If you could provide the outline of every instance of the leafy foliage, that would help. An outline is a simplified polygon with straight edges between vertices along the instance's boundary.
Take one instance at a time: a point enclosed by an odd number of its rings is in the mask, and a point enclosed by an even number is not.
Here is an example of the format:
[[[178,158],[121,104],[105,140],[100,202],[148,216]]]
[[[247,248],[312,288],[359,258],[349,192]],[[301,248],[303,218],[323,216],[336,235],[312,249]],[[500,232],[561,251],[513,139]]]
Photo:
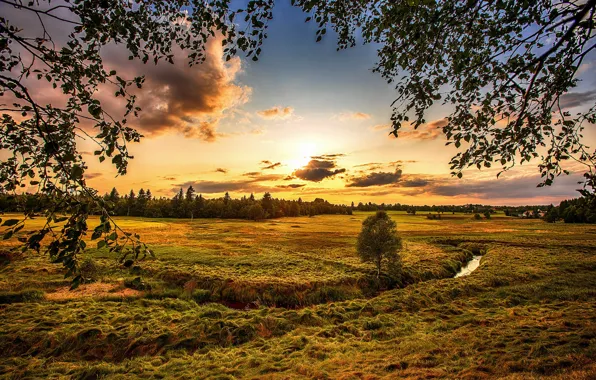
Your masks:
[[[544,185],[550,185],[555,177],[566,172],[562,162],[573,159],[585,166],[585,186],[594,189],[596,182],[596,151],[591,151],[582,141],[583,124],[596,122],[596,105],[573,116],[562,104],[561,97],[578,84],[577,73],[586,56],[596,48],[594,29],[595,23],[596,1],[564,0],[519,1],[515,0],[487,1],[428,0],[406,1],[355,1],[293,0],[294,4],[313,14],[307,21],[314,20],[318,26],[318,41],[330,26],[337,32],[339,49],[355,45],[361,33],[365,43],[379,43],[379,60],[375,68],[390,84],[395,82],[398,94],[392,116],[393,134],[397,137],[402,127],[411,124],[415,129],[426,123],[425,113],[434,103],[453,105],[454,109],[443,128],[449,143],[462,151],[451,159],[453,174],[461,177],[466,166],[491,167],[495,164],[507,170],[518,162],[522,163],[538,158]]]
[[[22,239],[24,249],[40,250],[40,241],[48,235],[53,240],[47,249],[52,261],[63,263],[74,278],[74,287],[82,280],[77,257],[85,247],[83,239],[88,233],[86,221],[90,213],[102,213],[102,224],[92,232],[92,239],[104,238],[97,244],[136,258],[149,252],[136,235],[125,233],[112,220],[101,197],[86,184],[84,176],[87,166],[76,146],[76,138],[88,139],[97,144],[95,155],[101,163],[109,158],[120,176],[126,174],[130,156],[127,144],[139,141],[142,136],[127,124],[128,118],[138,116],[140,110],[130,89],[143,86],[143,76],[126,79],[113,70],[106,70],[101,54],[102,48],[111,45],[125,46],[132,60],[173,63],[173,48],[188,50],[190,66],[205,60],[205,45],[216,33],[224,37],[224,53],[229,60],[239,49],[256,60],[265,35],[266,22],[271,16],[272,1],[249,1],[246,10],[229,10],[229,1],[166,1],[148,0],[139,2],[74,0],[56,4],[47,0],[3,0],[0,21],[0,84],[2,131],[0,149],[13,154],[0,163],[0,191],[12,193],[21,192],[30,187],[47,197],[48,202],[37,212],[47,219],[46,227]],[[39,95],[31,92],[29,83],[46,82],[66,99],[65,105],[44,104]],[[122,117],[109,114],[98,97],[100,86],[103,91],[111,88],[116,98],[123,98],[126,104]],[[69,33],[57,40],[51,33],[50,23],[57,22]],[[3,238],[10,238],[23,227],[24,220],[10,224]],[[234,24],[234,16],[246,12],[244,22]],[[24,207],[25,219],[35,216],[33,210]],[[32,25],[22,20],[33,20]]]
[[[562,201],[558,207],[550,207],[544,217],[544,220],[551,223],[562,219],[566,223],[596,223],[596,200],[592,197],[582,197],[576,199],[566,200]]]
[[[371,262],[375,264],[377,271],[377,279],[380,275],[382,267],[385,263],[390,271],[394,272],[396,268],[401,267],[398,252],[402,247],[401,238],[397,237],[396,224],[385,211],[378,211],[376,214],[365,219],[362,225],[362,230],[358,236],[357,245],[357,252],[363,262]]]

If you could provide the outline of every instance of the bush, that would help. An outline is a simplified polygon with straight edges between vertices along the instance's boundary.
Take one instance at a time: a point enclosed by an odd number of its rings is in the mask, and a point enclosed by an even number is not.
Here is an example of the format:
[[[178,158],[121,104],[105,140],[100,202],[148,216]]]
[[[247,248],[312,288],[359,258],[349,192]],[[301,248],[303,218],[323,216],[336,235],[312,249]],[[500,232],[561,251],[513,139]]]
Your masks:
[[[133,279],[126,279],[124,282],[125,287],[133,289],[142,291],[143,290],[151,290],[151,285],[147,283],[140,277],[137,277]]]
[[[92,282],[98,280],[99,273],[99,269],[93,259],[87,257],[82,263],[80,267],[81,274],[86,282]]]
[[[204,303],[210,301],[211,297],[211,292],[207,290],[203,289],[196,289],[192,291],[192,298],[198,303]]]
[[[10,264],[10,263],[22,258],[22,253],[17,251],[2,250],[1,252],[0,250],[0,266],[2,266]]]
[[[476,220],[480,220],[482,219],[480,215],[481,214],[475,213],[473,219]]]
[[[42,300],[45,298],[45,293],[40,290],[25,290],[18,292],[0,292],[0,304],[7,304],[25,302],[32,302]]]

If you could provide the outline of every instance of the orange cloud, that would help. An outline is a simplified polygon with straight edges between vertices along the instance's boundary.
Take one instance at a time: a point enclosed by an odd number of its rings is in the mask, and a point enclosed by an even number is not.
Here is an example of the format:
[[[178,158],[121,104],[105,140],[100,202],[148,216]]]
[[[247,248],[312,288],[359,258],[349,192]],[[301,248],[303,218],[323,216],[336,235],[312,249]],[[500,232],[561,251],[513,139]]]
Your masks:
[[[350,112],[346,113],[342,113],[333,117],[343,121],[348,120],[366,120],[371,118],[371,115],[366,113],[360,112]]]
[[[400,130],[398,133],[398,139],[419,140],[434,140],[438,138],[443,135],[442,128],[448,124],[447,119],[443,118],[423,125],[415,129],[411,128],[406,130]],[[395,137],[393,135],[389,135],[390,139]]]
[[[261,117],[265,119],[279,119],[286,120],[292,118],[294,115],[294,107],[284,107],[276,106],[269,109],[263,110],[256,113]]]

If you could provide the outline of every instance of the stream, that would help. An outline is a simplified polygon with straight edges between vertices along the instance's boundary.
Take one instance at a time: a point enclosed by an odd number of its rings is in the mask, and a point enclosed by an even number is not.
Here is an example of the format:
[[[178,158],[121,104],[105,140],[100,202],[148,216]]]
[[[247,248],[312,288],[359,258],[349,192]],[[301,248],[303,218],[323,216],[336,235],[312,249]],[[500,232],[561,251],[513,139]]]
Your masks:
[[[467,264],[463,266],[460,270],[454,277],[455,278],[469,275],[470,274],[479,267],[482,256],[478,255],[475,255]]]

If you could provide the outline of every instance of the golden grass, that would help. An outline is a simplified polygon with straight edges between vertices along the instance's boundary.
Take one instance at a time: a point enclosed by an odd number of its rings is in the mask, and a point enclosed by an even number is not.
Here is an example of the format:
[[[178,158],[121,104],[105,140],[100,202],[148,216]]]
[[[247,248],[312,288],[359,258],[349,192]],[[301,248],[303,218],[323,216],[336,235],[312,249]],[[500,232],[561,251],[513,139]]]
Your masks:
[[[100,269],[99,281],[80,290],[94,296],[54,299],[52,294],[68,285],[57,266],[48,263],[46,258],[31,255],[0,269],[0,293],[7,299],[26,299],[32,288],[45,291],[45,300],[34,296],[29,302],[8,302],[1,306],[0,339],[0,376],[11,378],[146,378],[293,379],[314,378],[361,379],[428,378],[592,379],[596,377],[596,233],[595,226],[554,224],[498,216],[488,221],[473,221],[470,215],[451,215],[440,221],[426,219],[424,215],[392,214],[405,241],[404,266],[414,280],[404,288],[367,294],[365,281],[372,268],[359,262],[354,253],[355,239],[366,212],[349,216],[318,216],[314,218],[291,218],[262,222],[203,220],[194,221],[126,219],[127,227],[152,241],[159,258],[140,263],[143,278],[153,285],[153,290],[127,298],[116,292],[123,281],[137,275],[124,270],[112,255],[97,250],[89,253]],[[461,261],[479,247],[487,250],[478,269],[467,277],[449,278]],[[217,303],[204,303],[206,298],[216,302],[266,301],[248,305],[252,310],[234,310]],[[303,307],[293,310],[266,306],[290,301]]]

